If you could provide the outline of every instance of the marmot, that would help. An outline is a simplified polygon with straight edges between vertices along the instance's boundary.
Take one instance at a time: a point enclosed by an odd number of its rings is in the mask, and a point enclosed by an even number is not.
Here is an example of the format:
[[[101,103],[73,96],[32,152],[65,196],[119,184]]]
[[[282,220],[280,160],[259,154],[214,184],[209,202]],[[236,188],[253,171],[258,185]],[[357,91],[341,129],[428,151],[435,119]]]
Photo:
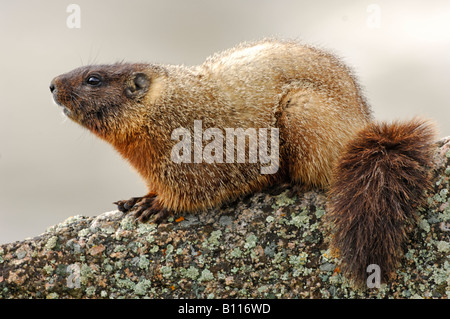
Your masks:
[[[422,203],[430,181],[427,165],[431,158],[431,147],[434,136],[434,126],[427,121],[415,119],[404,123],[378,123],[374,121],[371,111],[351,70],[333,55],[316,48],[296,42],[270,39],[240,45],[210,57],[201,65],[192,67],[167,65],[119,63],[107,65],[92,65],[81,67],[53,79],[50,86],[55,102],[63,108],[66,115],[112,145],[142,176],[148,186],[149,194],[116,203],[121,211],[133,211],[143,222],[152,217],[156,222],[173,212],[196,211],[217,206],[224,202],[274,184],[288,182],[305,188],[318,187],[329,190],[328,220],[335,225],[330,244],[342,258],[343,272],[360,284],[367,277],[366,268],[369,264],[379,264],[383,280],[389,279],[399,262],[407,225],[415,219],[415,208]],[[227,128],[243,129],[249,142],[245,144],[245,160],[225,161],[225,155],[220,153],[220,141],[207,149],[214,160],[202,160],[201,153],[215,136],[207,133],[224,134]],[[262,174],[263,161],[249,161],[255,150],[250,145],[251,133],[264,129],[277,130],[279,138],[267,145],[270,151],[278,151],[278,169],[269,174]],[[185,160],[174,160],[173,150],[181,141],[173,132],[180,128],[195,138],[183,142],[187,148],[177,153]],[[237,155],[239,135],[231,136],[231,155]],[[203,133],[195,132],[194,121],[200,122]]]

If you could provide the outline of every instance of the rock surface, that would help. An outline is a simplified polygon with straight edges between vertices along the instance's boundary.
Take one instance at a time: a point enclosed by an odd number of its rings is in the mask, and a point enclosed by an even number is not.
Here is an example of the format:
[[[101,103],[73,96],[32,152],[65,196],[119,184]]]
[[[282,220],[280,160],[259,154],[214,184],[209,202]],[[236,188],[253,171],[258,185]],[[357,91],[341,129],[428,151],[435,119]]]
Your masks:
[[[448,298],[450,294],[450,199],[449,189],[450,169],[450,137],[438,141],[434,163],[434,189],[428,196],[428,203],[418,211],[419,223],[410,234],[410,240],[405,247],[405,257],[393,281],[378,288],[355,289],[339,272],[339,259],[331,255],[327,243],[327,230],[321,221],[325,213],[325,194],[318,191],[310,191],[297,196],[288,188],[276,188],[252,195],[217,209],[194,215],[175,216],[161,225],[137,223],[132,217],[117,211],[108,212],[95,217],[74,216],[50,228],[40,236],[0,246],[0,298],[259,298]]]

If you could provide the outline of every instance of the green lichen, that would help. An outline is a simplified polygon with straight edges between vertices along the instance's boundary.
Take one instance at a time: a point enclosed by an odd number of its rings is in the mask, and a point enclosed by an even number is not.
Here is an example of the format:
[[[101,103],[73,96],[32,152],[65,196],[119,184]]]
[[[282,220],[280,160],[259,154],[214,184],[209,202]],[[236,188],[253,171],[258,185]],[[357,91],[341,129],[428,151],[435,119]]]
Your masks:
[[[202,244],[203,248],[213,248],[219,246],[220,242],[219,239],[220,239],[222,235],[222,231],[220,230],[215,230],[217,231],[212,231],[209,238],[204,242]]]
[[[70,239],[72,240],[67,241],[65,245],[68,248],[72,250],[74,254],[80,254],[81,252],[81,248],[80,244],[78,244],[74,239]]]
[[[88,297],[89,296],[94,296],[96,291],[96,288],[92,286],[89,287],[85,289],[87,290],[85,290]]]
[[[283,273],[280,277],[280,279],[284,280],[285,281],[289,280],[290,276],[290,273],[288,272]]]
[[[434,201],[438,201],[437,202],[441,203],[445,202],[445,198],[441,198],[443,197],[439,194],[435,194],[433,197]]]
[[[189,268],[184,271],[184,276],[193,280],[197,279],[198,275],[199,277],[199,273],[198,269],[192,266],[189,267]]]
[[[267,293],[269,291],[270,287],[266,285],[264,285],[262,286],[257,289],[259,291],[257,292],[263,293]]]
[[[320,218],[327,212],[323,209],[316,209],[315,214],[315,216],[318,218]]]
[[[441,221],[446,222],[450,221],[450,204],[446,207],[445,207],[444,211],[438,214],[438,217]]]
[[[80,230],[77,235],[79,236],[77,237],[86,237],[91,233],[91,229],[89,228],[85,228],[81,230]]]
[[[104,267],[104,269],[106,273],[110,273],[113,272],[114,269],[112,265],[110,264],[105,264]]]
[[[117,278],[116,281],[116,286],[119,288],[130,290],[134,290],[136,284],[128,278],[123,279]],[[121,275],[117,274],[116,273],[116,277],[118,277]]]
[[[114,268],[117,269],[121,269],[123,268],[123,264],[121,260],[119,260],[114,263]]]
[[[412,260],[414,257],[415,253],[415,249],[410,249],[405,253],[405,257],[408,259]]]
[[[159,251],[159,246],[157,245],[153,245],[149,252],[153,254]]]
[[[450,175],[450,166],[447,166],[445,172],[446,175]]]
[[[252,261],[253,261],[257,259],[259,254],[257,251],[253,250],[250,252],[250,255]]]
[[[251,234],[247,236],[246,241],[243,248],[250,249],[255,247],[258,240],[258,238],[253,234]]]
[[[343,276],[340,274],[335,274],[330,277],[329,278],[329,283],[332,285],[339,285],[343,284],[344,280]]]
[[[151,234],[150,234],[146,236],[146,239],[148,243],[153,243],[155,241],[155,237]]]
[[[234,258],[240,258],[242,256],[242,252],[240,248],[241,247],[236,247],[236,249],[235,247],[231,253],[231,256]]]
[[[430,226],[427,220],[423,219],[422,218],[419,222],[419,227],[428,233],[430,230]]]
[[[150,233],[152,233],[156,231],[157,225],[153,223],[139,223],[137,229],[138,234],[140,235],[144,235]]]
[[[211,271],[208,270],[210,269],[204,269],[201,274],[200,278],[199,279],[200,282],[205,281],[210,281],[214,279],[214,277]]]
[[[120,223],[121,228],[125,230],[130,230],[134,229],[134,218],[128,216],[124,218],[123,218]]]
[[[93,269],[86,264],[82,264],[80,271],[80,282],[85,285],[88,283],[89,279],[93,279],[95,276]]]
[[[138,267],[142,269],[148,269],[150,262],[147,258],[146,255],[141,255],[139,258]]]
[[[172,275],[172,267],[170,266],[161,266],[160,270],[162,274],[162,276],[166,278],[170,278]]]
[[[86,218],[80,215],[75,215],[77,216],[72,216],[68,218],[62,222],[56,225],[50,227],[45,231],[48,233],[54,233],[59,232],[65,228],[69,227],[72,224],[74,224]]]
[[[113,234],[115,232],[115,228],[111,226],[107,227],[100,228],[100,231],[106,234]]]
[[[327,272],[333,272],[335,270],[336,266],[336,265],[332,263],[328,263],[327,261],[327,263],[320,265],[319,269],[322,271]]]
[[[298,266],[305,265],[308,259],[308,254],[305,252],[301,252],[298,256],[294,255],[289,257],[289,263],[295,266]]]
[[[445,284],[449,285],[450,283],[450,263],[446,261],[444,264],[444,267],[436,269],[437,270],[433,273],[432,278],[438,286],[439,285]]]
[[[289,225],[293,225],[297,227],[297,228],[308,227],[309,225],[309,219],[308,212],[305,210],[303,210],[300,214],[296,215],[295,214],[291,215],[293,216],[291,220],[286,223]]]
[[[445,241],[438,241],[436,246],[437,246],[438,251],[442,252],[446,252],[446,253],[450,252],[450,243]]]
[[[27,254],[27,251],[24,249],[19,249],[18,251],[17,249],[16,256],[18,260],[19,258],[19,260],[24,258]]]
[[[127,250],[125,249],[127,249],[125,245],[116,245],[114,248],[114,252],[122,252]]]
[[[141,246],[141,243],[134,241],[132,241],[128,243],[127,248],[127,249],[125,250],[130,251],[135,254],[137,253],[139,246],[140,244]]]
[[[49,239],[45,245],[45,249],[50,250],[54,249],[57,245],[58,241],[58,236],[53,236],[49,238]]]
[[[272,262],[276,264],[283,262],[285,259],[285,254],[283,252],[279,252],[275,254],[273,259]]]
[[[46,297],[46,299],[59,299],[59,294],[55,292],[51,292],[53,293],[49,293]]]
[[[286,191],[281,194],[277,196],[275,196],[275,202],[272,206],[273,209],[277,209],[280,207],[287,206],[291,205],[295,203],[295,199],[287,196],[288,191]]]
[[[151,281],[147,279],[141,279],[134,287],[134,291],[136,294],[137,295],[145,296],[147,294],[147,290],[151,287]]]
[[[43,268],[43,270],[49,275],[53,273],[53,269],[54,269],[52,266],[47,264],[47,266],[46,264]]]

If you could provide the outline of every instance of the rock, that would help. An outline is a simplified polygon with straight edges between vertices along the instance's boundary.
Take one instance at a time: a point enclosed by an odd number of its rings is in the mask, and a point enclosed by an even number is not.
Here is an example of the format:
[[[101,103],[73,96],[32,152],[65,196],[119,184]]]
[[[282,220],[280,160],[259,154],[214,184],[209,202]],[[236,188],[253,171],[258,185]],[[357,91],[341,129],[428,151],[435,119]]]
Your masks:
[[[392,281],[377,288],[355,289],[339,271],[339,259],[328,251],[327,230],[321,219],[325,212],[325,193],[314,190],[297,195],[288,187],[277,187],[246,197],[222,207],[194,215],[175,216],[160,225],[140,223],[118,211],[108,212],[95,217],[74,216],[50,228],[38,237],[0,246],[0,298],[260,298],[448,298],[450,294],[450,197],[449,191],[450,165],[450,137],[438,141],[434,163],[434,189],[428,196],[428,203],[418,211],[419,224],[411,231],[402,264]]]

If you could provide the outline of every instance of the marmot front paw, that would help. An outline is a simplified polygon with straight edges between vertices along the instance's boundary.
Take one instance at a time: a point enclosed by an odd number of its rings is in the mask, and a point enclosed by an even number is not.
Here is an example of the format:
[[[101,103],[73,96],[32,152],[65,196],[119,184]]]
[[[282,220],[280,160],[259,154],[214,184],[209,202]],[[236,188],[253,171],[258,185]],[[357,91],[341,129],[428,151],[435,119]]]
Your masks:
[[[169,211],[163,207],[161,205],[158,200],[157,195],[153,193],[140,197],[133,197],[128,200],[121,200],[113,203],[117,205],[119,210],[125,213],[133,212],[135,217],[142,222],[148,222],[152,216],[154,216],[152,221],[158,223],[162,221],[169,216]]]

